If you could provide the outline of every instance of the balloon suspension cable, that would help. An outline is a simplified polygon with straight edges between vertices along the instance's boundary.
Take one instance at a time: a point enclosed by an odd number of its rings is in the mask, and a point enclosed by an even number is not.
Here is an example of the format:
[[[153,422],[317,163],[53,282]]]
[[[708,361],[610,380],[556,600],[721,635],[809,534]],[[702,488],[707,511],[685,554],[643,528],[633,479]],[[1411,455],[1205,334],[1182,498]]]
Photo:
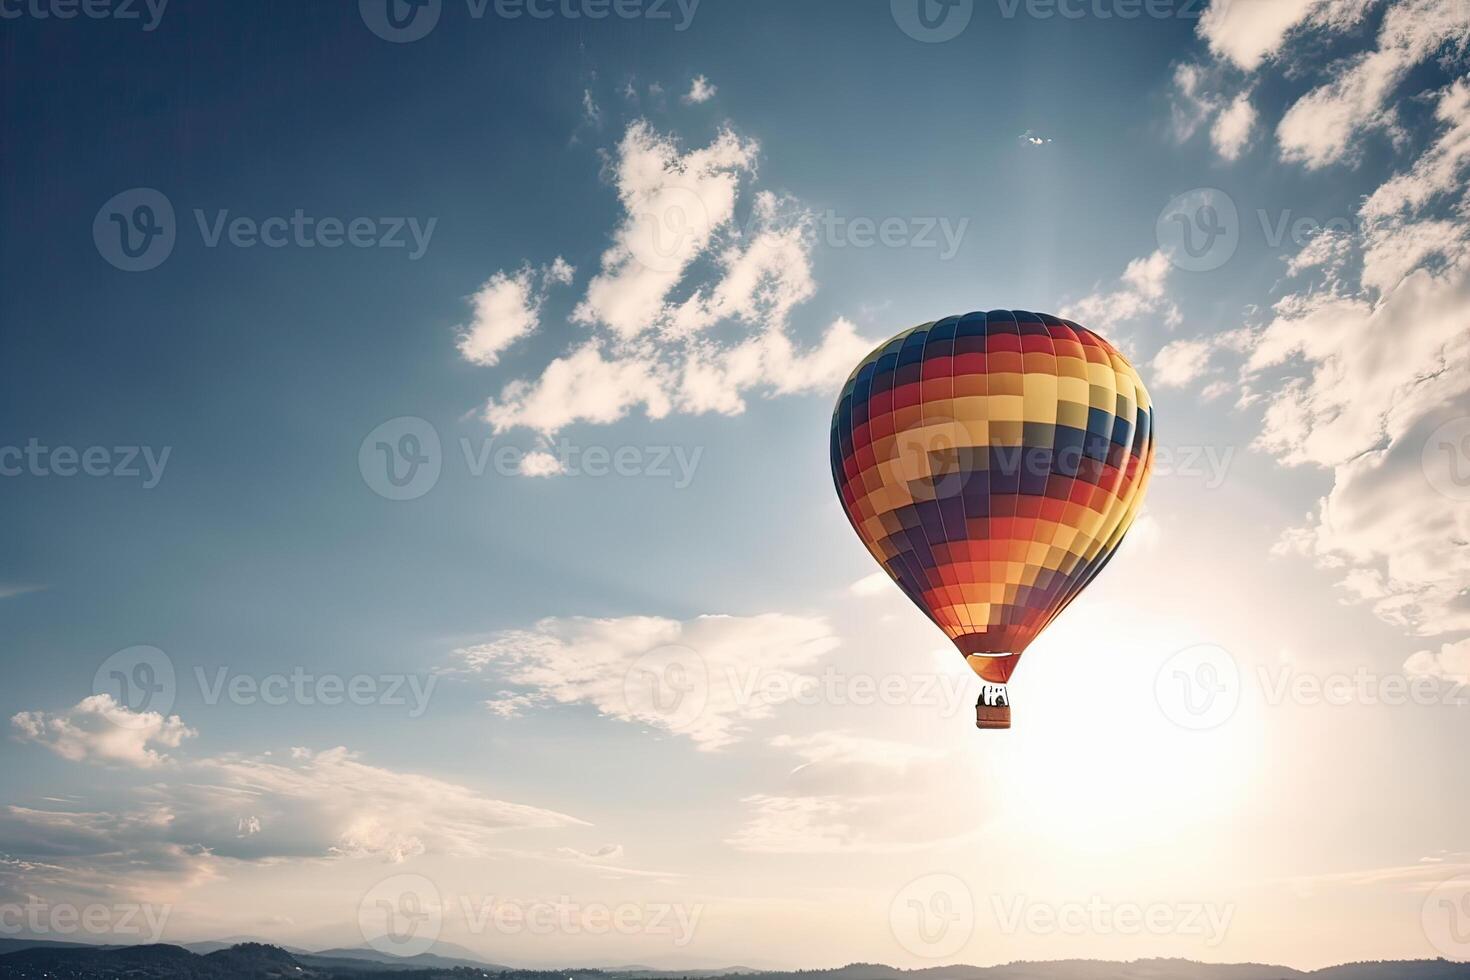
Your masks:
[[[976,705],[977,728],[983,730],[1005,730],[1011,728],[1011,717],[1010,698],[1007,685],[987,683],[982,686],[981,693]]]

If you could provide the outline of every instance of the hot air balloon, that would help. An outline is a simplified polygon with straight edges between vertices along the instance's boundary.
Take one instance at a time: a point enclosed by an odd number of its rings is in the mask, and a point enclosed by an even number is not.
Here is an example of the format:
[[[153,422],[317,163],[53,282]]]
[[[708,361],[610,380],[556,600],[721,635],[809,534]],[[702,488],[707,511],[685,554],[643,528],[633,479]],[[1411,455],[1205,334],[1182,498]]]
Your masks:
[[[860,361],[841,391],[831,422],[831,466],[841,504],[861,541],[902,591],[948,636],[982,681],[976,727],[993,730],[1010,728],[1010,679],[1031,641],[1105,568],[1139,511],[1154,459],[1153,413],[1147,391],[1132,365],[1105,339],[1076,323],[1045,314],[999,310],[950,317],[905,330]]]

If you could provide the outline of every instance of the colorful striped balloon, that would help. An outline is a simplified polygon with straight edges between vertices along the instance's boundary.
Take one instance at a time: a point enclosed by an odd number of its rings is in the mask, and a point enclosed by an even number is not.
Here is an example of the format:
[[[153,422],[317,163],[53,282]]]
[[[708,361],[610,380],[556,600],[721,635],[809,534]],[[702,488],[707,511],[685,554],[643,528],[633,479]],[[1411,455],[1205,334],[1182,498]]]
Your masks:
[[[1154,460],[1153,414],[1148,393],[1133,366],[1104,339],[1076,323],[1044,314],[1001,310],[947,318],[903,332],[869,354],[848,378],[833,414],[830,463],[843,508],[861,540],[898,586],[947,634],[985,684],[976,710],[979,728],[1009,728],[1009,681],[1025,648],[1106,566],[1138,513]]]

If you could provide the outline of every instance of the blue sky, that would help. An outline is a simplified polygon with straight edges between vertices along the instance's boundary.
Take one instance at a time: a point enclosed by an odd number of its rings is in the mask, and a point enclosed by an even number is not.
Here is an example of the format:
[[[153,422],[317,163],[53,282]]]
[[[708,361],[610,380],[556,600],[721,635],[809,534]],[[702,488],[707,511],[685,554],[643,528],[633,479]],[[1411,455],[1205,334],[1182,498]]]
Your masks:
[[[959,4],[968,26],[946,41],[910,37],[905,2],[791,3],[744,0],[626,7],[638,17],[507,16],[448,0],[424,37],[386,40],[372,3],[167,6],[157,15],[56,18],[47,4],[5,7],[2,447],[47,446],[45,467],[3,457],[7,547],[0,549],[5,784],[0,900],[166,907],[168,939],[248,934],[308,945],[377,940],[366,896],[429,884],[448,939],[504,962],[735,963],[817,964],[1150,955],[1317,964],[1359,957],[1453,955],[1429,918],[1439,897],[1466,889],[1465,796],[1452,777],[1466,714],[1443,703],[1469,678],[1462,423],[1466,413],[1465,11],[1442,0],[1319,0],[1131,5]],[[1153,389],[1165,451],[1141,525],[1111,568],[1029,657],[1017,678],[1017,731],[999,741],[970,734],[968,671],[896,590],[879,588],[832,495],[825,440],[832,399],[849,367],[875,343],[917,322],[995,306],[1073,315],[1125,349]],[[547,938],[465,922],[462,897],[679,909],[700,922],[684,943],[657,928]],[[1006,927],[1013,902],[1055,911],[1100,894],[1118,906],[1213,911],[1219,930]],[[363,704],[262,703],[249,686],[296,673],[368,683]],[[971,909],[969,928],[920,942],[904,918],[911,887]],[[172,209],[173,244],[128,272],[115,221]],[[1228,676],[1229,718],[1200,720],[1169,701],[1172,677]],[[635,690],[673,666],[698,675],[699,710],[670,716]],[[117,705],[103,663],[173,672],[160,701]],[[378,442],[433,461],[405,495],[386,483]],[[58,476],[60,446],[112,473],[137,446],[138,476]],[[1275,680],[1330,683],[1367,671],[1341,705]],[[897,679],[895,703],[858,704],[854,679]],[[1384,680],[1429,685],[1415,704],[1384,704]],[[1115,691],[1131,721],[1112,730],[1097,689]],[[648,255],[648,209],[677,245]],[[365,247],[324,245],[354,224]],[[223,670],[245,693],[210,695]]]

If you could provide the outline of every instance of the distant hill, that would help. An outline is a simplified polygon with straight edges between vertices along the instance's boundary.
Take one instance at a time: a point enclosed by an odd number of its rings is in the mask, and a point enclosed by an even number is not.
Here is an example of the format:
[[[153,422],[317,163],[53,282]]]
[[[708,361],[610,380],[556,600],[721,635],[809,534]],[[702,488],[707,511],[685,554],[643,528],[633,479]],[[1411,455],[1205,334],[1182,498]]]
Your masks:
[[[511,968],[475,958],[472,952],[450,944],[436,943],[434,949],[439,952],[429,952],[409,957],[396,956],[369,948],[336,948],[308,954],[297,953],[297,957],[303,964],[322,966],[322,961],[330,961],[335,964],[352,963],[374,963],[389,969],[445,969],[466,968],[498,973],[509,971]],[[451,950],[465,954],[461,956],[445,955]]]
[[[47,940],[15,938],[0,938],[0,955],[6,954],[24,949],[39,948],[67,949],[72,948],[105,948],[99,945],[78,942]],[[116,948],[110,945],[106,948]]]
[[[400,959],[370,950],[338,949],[296,954],[277,946],[250,941],[200,953],[175,945],[99,946],[11,939],[5,943],[30,945],[0,954],[0,978],[87,980],[266,980],[382,980],[386,975],[398,980],[625,980],[711,977],[711,971],[676,971],[621,967],[608,970],[580,969],[551,971],[510,969],[432,953]],[[747,980],[1308,980],[1470,980],[1470,964],[1429,961],[1357,963],[1308,972],[1277,966],[1254,964],[1217,965],[1176,959],[1153,959],[1127,962],[1086,961],[1024,962],[991,967],[951,966],[904,970],[880,964],[853,964],[833,969],[785,972],[728,970],[716,975]]]

